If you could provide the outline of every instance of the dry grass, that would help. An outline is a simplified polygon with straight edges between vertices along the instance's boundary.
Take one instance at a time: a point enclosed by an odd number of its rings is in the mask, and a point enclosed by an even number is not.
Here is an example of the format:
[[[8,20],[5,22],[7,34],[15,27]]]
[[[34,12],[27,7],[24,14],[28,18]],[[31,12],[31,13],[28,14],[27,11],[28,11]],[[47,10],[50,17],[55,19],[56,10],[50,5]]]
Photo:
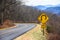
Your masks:
[[[45,36],[42,35],[44,34],[40,31],[42,30],[40,25],[38,24],[37,23],[37,27],[36,27],[25,34],[23,34],[23,35],[18,37],[15,39],[13,40],[47,40]]]
[[[15,26],[13,22],[11,20],[8,20],[4,21],[3,25],[0,26],[0,30],[1,29],[7,28]]]
[[[48,40],[60,40],[60,35],[56,34],[49,33],[48,38]]]

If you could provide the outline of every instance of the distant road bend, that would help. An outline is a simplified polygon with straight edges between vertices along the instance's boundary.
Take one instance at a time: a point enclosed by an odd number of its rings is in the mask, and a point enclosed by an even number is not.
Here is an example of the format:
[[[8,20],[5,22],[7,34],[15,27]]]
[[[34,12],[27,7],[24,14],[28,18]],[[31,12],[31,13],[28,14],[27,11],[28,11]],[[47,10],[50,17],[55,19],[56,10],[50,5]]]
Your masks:
[[[31,24],[25,23],[27,24],[16,24],[16,27],[14,28],[12,28],[4,30],[0,30],[0,40],[12,40],[17,37],[21,35],[35,27],[36,27],[36,24]]]

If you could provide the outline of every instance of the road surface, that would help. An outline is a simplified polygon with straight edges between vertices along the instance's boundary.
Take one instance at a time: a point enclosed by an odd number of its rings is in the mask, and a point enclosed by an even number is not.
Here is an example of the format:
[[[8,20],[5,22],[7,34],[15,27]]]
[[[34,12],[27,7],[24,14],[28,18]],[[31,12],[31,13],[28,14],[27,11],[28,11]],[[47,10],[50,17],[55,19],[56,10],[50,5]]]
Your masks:
[[[46,37],[47,39],[47,35],[45,33],[43,36],[42,27],[41,29],[41,24],[36,24],[36,27],[24,34],[23,35],[16,38],[13,40],[47,40]]]
[[[17,27],[8,29],[2,30],[0,30],[0,40],[12,40],[17,37],[21,35],[35,27],[36,27],[36,24],[16,24],[16,26]]]

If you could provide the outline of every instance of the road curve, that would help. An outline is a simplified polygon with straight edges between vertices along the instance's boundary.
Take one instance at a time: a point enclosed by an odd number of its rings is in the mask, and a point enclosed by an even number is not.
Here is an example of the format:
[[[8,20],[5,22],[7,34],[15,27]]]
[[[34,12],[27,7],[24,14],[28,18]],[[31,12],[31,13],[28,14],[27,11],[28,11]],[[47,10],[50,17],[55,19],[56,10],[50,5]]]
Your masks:
[[[14,28],[12,28],[4,30],[0,30],[0,40],[12,40],[17,37],[21,35],[35,27],[36,27],[36,24],[16,24],[16,27]]]

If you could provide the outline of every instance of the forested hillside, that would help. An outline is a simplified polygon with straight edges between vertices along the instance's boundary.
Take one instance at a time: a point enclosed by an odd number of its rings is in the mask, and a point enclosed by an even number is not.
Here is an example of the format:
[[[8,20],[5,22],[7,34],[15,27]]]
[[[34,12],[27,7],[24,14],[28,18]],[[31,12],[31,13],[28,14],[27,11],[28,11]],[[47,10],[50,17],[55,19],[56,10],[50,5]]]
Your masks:
[[[2,22],[7,19],[11,20],[15,22],[22,22],[20,21],[24,22],[28,22],[37,21],[37,19],[38,15],[42,12],[32,7],[27,6],[23,5],[21,5],[22,3],[20,1],[12,0],[7,1],[9,0],[2,0],[1,3],[0,8],[0,12],[1,16],[0,14],[0,19]]]

